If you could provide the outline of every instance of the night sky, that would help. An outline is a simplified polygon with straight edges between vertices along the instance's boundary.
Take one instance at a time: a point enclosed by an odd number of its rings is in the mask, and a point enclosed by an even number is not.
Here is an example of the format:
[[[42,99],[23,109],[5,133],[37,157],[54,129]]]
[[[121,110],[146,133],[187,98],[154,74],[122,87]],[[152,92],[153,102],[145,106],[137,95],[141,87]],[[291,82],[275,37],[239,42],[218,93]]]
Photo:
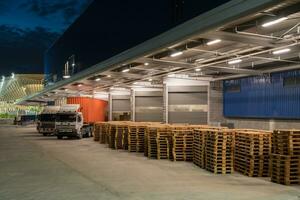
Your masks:
[[[0,75],[8,75],[13,72],[16,73],[43,73],[43,58],[45,50],[58,38],[89,4],[93,0],[0,0]]]

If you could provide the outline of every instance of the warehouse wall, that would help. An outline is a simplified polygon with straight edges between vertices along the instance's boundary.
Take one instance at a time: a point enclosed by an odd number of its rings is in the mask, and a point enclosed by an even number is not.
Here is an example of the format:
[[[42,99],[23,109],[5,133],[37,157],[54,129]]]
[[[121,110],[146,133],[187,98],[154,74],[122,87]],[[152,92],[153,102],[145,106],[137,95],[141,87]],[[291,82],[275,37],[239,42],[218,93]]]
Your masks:
[[[240,128],[263,129],[267,130],[280,129],[289,129],[293,128],[300,129],[300,120],[287,119],[283,120],[284,119],[264,119],[244,118],[240,118],[236,117],[234,118],[224,117],[223,112],[223,85],[221,81],[216,82],[210,82],[209,93],[209,123],[212,125],[221,125],[222,123],[233,124],[235,128]]]

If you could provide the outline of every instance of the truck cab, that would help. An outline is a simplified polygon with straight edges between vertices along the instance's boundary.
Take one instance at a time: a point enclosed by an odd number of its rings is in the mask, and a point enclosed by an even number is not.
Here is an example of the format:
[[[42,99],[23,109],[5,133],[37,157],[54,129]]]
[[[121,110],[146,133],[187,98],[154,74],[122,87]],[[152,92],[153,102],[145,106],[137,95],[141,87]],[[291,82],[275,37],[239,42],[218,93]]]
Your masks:
[[[46,106],[43,111],[38,117],[37,128],[38,132],[44,135],[45,136],[53,134],[55,131],[55,126],[56,114],[60,108],[59,106]]]
[[[62,139],[63,137],[67,137],[72,138],[70,137],[75,137],[79,139],[83,137],[83,133],[82,129],[84,124],[83,123],[83,116],[81,112],[78,112],[79,106],[80,105],[75,105],[69,104],[61,107],[60,111],[56,114],[56,119],[55,126],[56,124],[56,129],[55,133],[58,139]]]

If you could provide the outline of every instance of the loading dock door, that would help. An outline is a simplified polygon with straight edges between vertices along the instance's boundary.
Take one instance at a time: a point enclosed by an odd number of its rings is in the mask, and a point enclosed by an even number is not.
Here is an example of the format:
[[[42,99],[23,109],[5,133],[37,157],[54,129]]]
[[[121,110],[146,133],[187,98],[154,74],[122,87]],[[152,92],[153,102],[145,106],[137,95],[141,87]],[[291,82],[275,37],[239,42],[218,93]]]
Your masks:
[[[201,124],[207,124],[208,102],[208,97],[207,86],[169,86],[168,91],[169,91],[168,96],[168,102],[169,108],[168,106],[169,123],[178,123]]]
[[[130,96],[128,95],[113,95],[112,98],[112,120],[115,121],[129,121],[131,118],[130,99]]]
[[[135,120],[137,121],[158,122],[162,122],[163,120],[163,100],[162,91],[150,91],[144,92],[136,91],[135,96]]]

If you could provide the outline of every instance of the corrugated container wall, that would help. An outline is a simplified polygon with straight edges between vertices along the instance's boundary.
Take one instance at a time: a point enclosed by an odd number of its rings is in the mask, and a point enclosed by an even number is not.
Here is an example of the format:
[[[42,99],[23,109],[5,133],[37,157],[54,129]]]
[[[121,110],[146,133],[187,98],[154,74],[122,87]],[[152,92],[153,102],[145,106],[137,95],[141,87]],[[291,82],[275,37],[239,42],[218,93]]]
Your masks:
[[[101,121],[105,121],[105,118],[107,106],[107,101],[86,97],[68,97],[67,100],[67,104],[80,104],[80,112],[84,113],[83,114],[85,124],[86,123],[92,123]]]
[[[296,71],[291,71],[275,73],[268,75],[243,78],[242,79],[228,80],[224,81],[224,116],[229,117],[263,118],[276,119],[300,119],[300,70],[294,70]]]

